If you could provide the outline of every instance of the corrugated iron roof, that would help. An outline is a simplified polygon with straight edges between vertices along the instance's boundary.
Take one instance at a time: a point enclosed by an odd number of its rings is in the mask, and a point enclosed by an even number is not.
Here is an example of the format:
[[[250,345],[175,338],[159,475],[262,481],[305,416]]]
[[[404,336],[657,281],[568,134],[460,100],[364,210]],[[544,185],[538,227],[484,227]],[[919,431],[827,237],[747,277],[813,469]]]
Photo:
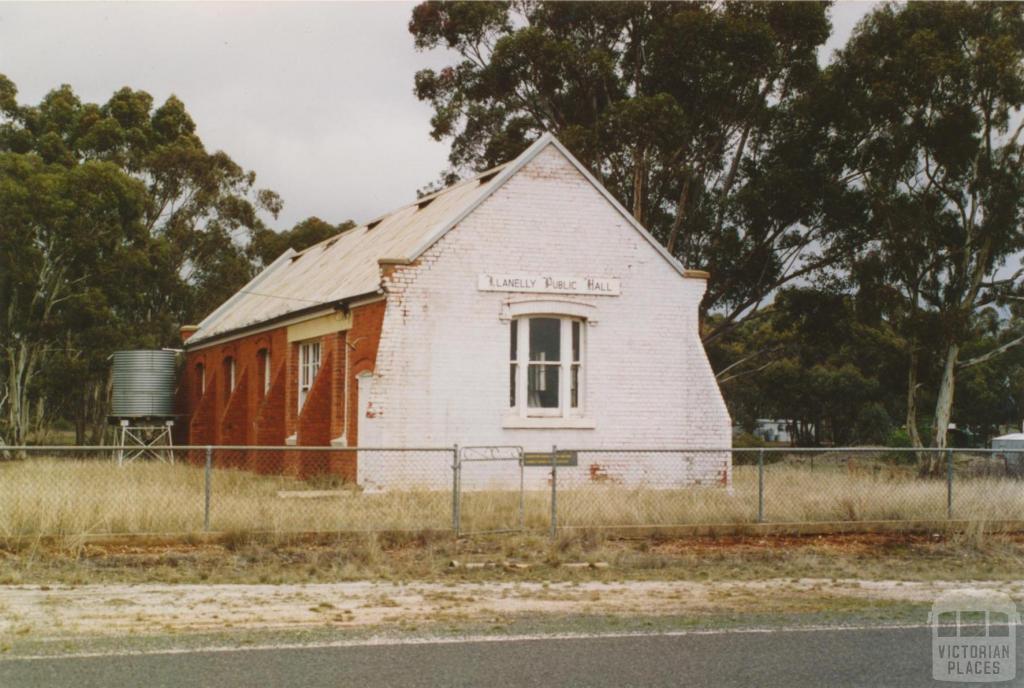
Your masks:
[[[380,261],[385,260],[400,262],[415,260],[547,146],[554,145],[627,221],[683,277],[706,278],[706,273],[691,274],[655,240],[554,136],[546,133],[514,160],[415,201],[399,209],[332,237],[301,252],[287,251],[201,322],[187,343],[189,347],[267,322],[313,312],[342,301],[376,293],[380,291]]]
[[[315,306],[332,304],[345,299],[373,293],[380,288],[380,259],[406,260],[430,236],[464,209],[485,196],[505,164],[425,197],[390,213],[340,233],[300,252],[288,250],[199,324],[199,329],[188,339],[190,345]]]

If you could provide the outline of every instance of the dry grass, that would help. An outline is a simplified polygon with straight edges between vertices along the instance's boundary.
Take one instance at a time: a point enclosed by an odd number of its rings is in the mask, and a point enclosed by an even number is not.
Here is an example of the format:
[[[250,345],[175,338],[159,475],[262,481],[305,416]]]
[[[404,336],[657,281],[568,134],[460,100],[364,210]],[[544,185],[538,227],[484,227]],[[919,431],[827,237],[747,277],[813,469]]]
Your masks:
[[[68,547],[36,542],[0,550],[0,585],[147,583],[260,583],[265,584],[367,580],[459,582],[494,581],[753,580],[808,577],[873,580],[1019,580],[1024,566],[1024,535],[858,534],[827,536],[778,536],[674,537],[658,533],[640,538],[616,538],[603,531],[565,531],[556,539],[534,534],[456,539],[443,535],[380,533],[309,536],[240,536],[226,542],[195,544],[89,544]],[[579,567],[579,562],[600,562],[609,566]]]
[[[793,523],[835,521],[939,520],[947,518],[947,487],[945,481],[921,479],[909,471],[837,470],[826,468],[811,470],[805,467],[777,464],[765,468],[765,521]],[[687,524],[694,523],[739,524],[756,522],[758,506],[757,467],[739,466],[735,470],[732,492],[719,488],[698,488],[679,490],[630,489],[617,486],[596,485],[559,493],[559,524],[589,526]],[[1022,487],[1019,481],[995,478],[960,479],[954,484],[953,511],[955,518],[980,522],[1024,519],[1024,504],[1019,497]]]
[[[86,534],[154,533],[163,534],[200,532],[204,526],[204,470],[185,464],[137,463],[120,468],[110,462],[35,459],[0,463],[0,537],[21,536],[70,538]],[[278,492],[308,490],[323,487],[290,477],[260,475],[238,470],[218,470],[213,477],[210,530],[225,532],[336,532],[382,530],[443,530],[451,528],[451,492],[419,490],[370,495],[351,489],[316,499],[281,498]],[[922,480],[903,470],[842,470],[775,464],[766,468],[765,519],[777,522],[897,520],[938,520],[946,517],[946,482]],[[737,466],[731,491],[717,486],[682,489],[646,489],[602,483],[558,491],[559,525],[593,527],[620,526],[753,523],[757,516],[757,467]],[[991,478],[958,479],[954,491],[954,516],[979,522],[1024,519],[1024,502],[1020,498],[1021,482]],[[466,532],[516,528],[520,518],[518,492],[467,492],[462,499],[462,528]],[[550,492],[527,492],[522,516],[527,530],[546,530],[550,516]]]

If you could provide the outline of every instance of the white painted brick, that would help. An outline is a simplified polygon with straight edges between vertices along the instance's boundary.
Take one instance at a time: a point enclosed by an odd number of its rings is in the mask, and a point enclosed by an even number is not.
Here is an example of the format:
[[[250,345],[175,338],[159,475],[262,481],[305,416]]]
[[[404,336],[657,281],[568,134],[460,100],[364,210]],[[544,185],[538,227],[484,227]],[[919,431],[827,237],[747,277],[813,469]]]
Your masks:
[[[388,300],[371,394],[375,418],[359,418],[362,446],[521,445],[528,451],[548,451],[554,445],[566,448],[730,448],[730,419],[698,335],[698,307],[705,288],[704,280],[681,277],[556,148],[549,146],[437,243],[414,266],[398,267],[385,283]],[[597,324],[587,328],[585,415],[597,422],[594,429],[502,429],[502,418],[507,414],[509,324],[498,317],[511,294],[476,290],[479,273],[515,273],[610,276],[621,279],[621,296],[570,296],[596,306]],[[731,480],[730,456],[726,451],[676,463],[666,478],[664,459],[646,457],[624,471],[624,480],[635,483],[653,471],[667,483]],[[359,482],[373,486],[390,483],[371,456],[359,457]],[[546,469],[529,469],[532,482],[547,480]],[[581,462],[577,477],[583,480],[590,467]],[[438,480],[450,480],[450,472],[438,467]]]

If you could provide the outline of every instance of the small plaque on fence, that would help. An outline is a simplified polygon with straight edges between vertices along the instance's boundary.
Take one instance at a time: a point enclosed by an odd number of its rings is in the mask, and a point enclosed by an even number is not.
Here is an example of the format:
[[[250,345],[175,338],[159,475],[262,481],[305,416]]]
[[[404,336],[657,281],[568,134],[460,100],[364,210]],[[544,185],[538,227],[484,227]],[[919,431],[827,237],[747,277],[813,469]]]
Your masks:
[[[552,452],[523,452],[523,466],[543,466],[550,467],[552,464]],[[558,451],[556,458],[558,467],[574,467],[578,465],[577,451]]]

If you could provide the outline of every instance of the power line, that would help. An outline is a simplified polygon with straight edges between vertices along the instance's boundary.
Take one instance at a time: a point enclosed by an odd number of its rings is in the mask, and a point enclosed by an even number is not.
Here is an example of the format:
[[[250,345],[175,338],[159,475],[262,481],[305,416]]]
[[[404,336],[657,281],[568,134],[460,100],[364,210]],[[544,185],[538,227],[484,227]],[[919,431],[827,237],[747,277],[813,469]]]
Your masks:
[[[270,298],[275,298],[285,300],[299,301],[316,304],[323,304],[330,303],[327,301],[306,299],[298,297],[280,295],[243,289],[239,291],[242,293],[259,296]]]

